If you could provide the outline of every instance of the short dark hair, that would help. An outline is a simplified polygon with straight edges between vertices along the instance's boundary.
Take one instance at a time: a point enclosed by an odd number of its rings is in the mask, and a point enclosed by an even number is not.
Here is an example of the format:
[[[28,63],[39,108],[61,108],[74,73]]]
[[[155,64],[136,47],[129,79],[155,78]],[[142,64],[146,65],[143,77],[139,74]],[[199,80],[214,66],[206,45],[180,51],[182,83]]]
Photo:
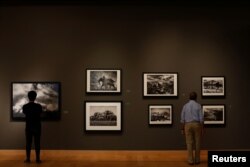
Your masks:
[[[192,100],[196,100],[197,98],[197,93],[195,92],[191,92],[189,96],[189,99]]]
[[[28,93],[28,97],[30,101],[34,101],[36,99],[37,95],[38,94],[34,91],[29,91]]]

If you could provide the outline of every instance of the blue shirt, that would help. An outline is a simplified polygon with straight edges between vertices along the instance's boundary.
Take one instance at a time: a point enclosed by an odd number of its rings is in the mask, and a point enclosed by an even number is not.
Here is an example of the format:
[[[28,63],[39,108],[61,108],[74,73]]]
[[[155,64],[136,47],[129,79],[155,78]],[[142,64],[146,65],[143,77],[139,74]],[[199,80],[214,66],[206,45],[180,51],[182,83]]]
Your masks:
[[[189,102],[184,105],[181,113],[181,123],[186,123],[190,122],[195,121],[203,123],[203,114],[201,110],[201,105],[195,101],[194,100],[190,100]]]

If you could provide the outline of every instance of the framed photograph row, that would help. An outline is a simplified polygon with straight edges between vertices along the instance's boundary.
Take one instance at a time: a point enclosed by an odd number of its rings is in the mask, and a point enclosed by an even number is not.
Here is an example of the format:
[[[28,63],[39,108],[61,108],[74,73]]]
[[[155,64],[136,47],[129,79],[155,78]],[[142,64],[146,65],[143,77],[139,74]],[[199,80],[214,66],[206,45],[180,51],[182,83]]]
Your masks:
[[[143,73],[143,96],[178,96],[178,73]],[[121,93],[121,70],[92,70],[88,69],[86,77],[87,77],[86,82],[86,93]],[[225,96],[225,77],[202,77],[202,96]],[[53,85],[59,85],[59,82],[25,82],[21,83],[19,82],[19,85],[30,85],[35,85],[37,84],[44,85],[48,84]],[[18,83],[11,83],[17,85]]]
[[[173,110],[173,106],[171,105],[149,105],[149,125],[168,125],[172,124]],[[204,124],[222,125],[225,124],[225,105],[221,104],[214,104],[216,105],[208,104],[203,104],[202,106],[202,110],[204,118]]]
[[[86,69],[86,94],[117,94],[121,93],[122,85],[122,74],[121,69]],[[178,73],[174,72],[144,72],[143,75],[143,97],[178,97]],[[201,87],[202,97],[225,97],[225,77],[221,76],[201,76]]]
[[[122,101],[85,101],[85,114],[84,112],[85,120],[85,131],[122,131]],[[165,104],[152,104],[148,106],[149,121],[149,125],[155,126],[162,125],[172,125],[173,121],[173,105]],[[211,125],[221,125],[225,124],[225,105],[217,104],[215,105],[207,104],[202,105],[202,110],[204,117],[204,124]]]

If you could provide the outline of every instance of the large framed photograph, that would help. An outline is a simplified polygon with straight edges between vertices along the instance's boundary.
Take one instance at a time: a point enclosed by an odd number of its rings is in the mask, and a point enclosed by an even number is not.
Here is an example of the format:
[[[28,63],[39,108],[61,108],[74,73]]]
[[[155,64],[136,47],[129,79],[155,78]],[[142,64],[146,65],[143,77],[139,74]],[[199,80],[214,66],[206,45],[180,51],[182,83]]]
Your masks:
[[[152,96],[159,97],[157,96],[164,97],[177,97],[178,95],[178,74],[176,73],[143,73],[143,96]]]
[[[86,72],[86,93],[121,93],[121,70],[119,69],[87,69]]]
[[[218,124],[222,125],[225,124],[225,105],[202,105],[202,109],[204,117],[204,124]]]
[[[122,125],[122,103],[121,101],[115,102],[105,102],[85,101],[85,131],[121,131]]]
[[[43,120],[59,120],[60,118],[60,91],[61,87],[59,82],[12,82],[11,88],[12,92],[11,109],[11,118],[12,120],[23,121],[25,120],[25,116],[23,113],[22,109],[23,105],[29,102],[28,97],[28,92],[31,91],[36,91],[37,95],[35,102],[41,104],[43,112],[42,111],[41,118]]]
[[[213,96],[224,97],[225,95],[225,77],[221,76],[202,76],[202,96],[205,97]]]
[[[173,106],[171,105],[149,105],[149,125],[171,125],[172,123],[172,112]]]

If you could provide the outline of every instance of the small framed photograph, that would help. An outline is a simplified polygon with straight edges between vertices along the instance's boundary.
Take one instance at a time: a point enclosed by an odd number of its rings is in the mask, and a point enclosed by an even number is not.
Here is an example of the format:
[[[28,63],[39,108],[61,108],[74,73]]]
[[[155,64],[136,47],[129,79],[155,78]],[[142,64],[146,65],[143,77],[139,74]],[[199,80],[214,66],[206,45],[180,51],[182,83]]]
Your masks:
[[[172,124],[172,112],[173,106],[171,105],[149,105],[149,125],[168,125]]]
[[[121,70],[119,69],[87,69],[86,72],[86,93],[101,93],[105,94],[110,93],[121,93]]]
[[[59,120],[60,118],[60,99],[61,93],[60,91],[61,87],[59,82],[12,82],[11,87],[12,96],[11,103],[11,119],[15,121],[25,121],[25,116],[23,113],[22,109],[23,105],[29,102],[28,96],[28,92],[31,91],[36,91],[37,95],[35,102],[40,104],[42,105],[42,109],[43,111],[41,115],[41,120]]]
[[[204,117],[204,124],[225,124],[225,105],[202,105],[202,109]]]
[[[157,97],[177,97],[178,95],[178,74],[176,73],[143,73],[143,96],[148,96],[148,97],[152,96]]]
[[[202,76],[202,96],[205,97],[215,97],[213,96],[224,97],[225,95],[225,77],[221,76],[217,76],[215,77],[211,76],[211,77],[206,76]]]
[[[105,102],[85,101],[85,131],[121,131],[122,127],[122,103],[121,101],[115,102]]]

